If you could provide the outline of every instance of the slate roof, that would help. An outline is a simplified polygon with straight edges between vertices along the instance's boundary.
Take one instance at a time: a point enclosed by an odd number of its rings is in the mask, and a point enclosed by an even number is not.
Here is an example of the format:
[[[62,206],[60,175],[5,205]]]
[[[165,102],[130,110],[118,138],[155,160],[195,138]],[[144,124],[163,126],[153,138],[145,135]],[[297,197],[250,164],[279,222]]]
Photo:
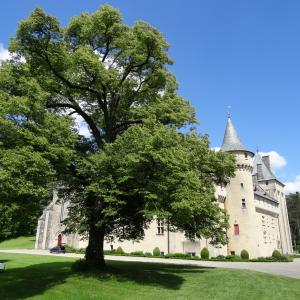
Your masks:
[[[227,121],[227,124],[224,136],[223,143],[221,149],[223,151],[244,151],[251,152],[243,145],[237,132],[233,125],[230,116]]]
[[[256,185],[254,189],[254,194],[255,194],[259,196],[274,202],[279,203],[276,199],[272,197],[263,189],[258,185]]]
[[[257,165],[260,164],[262,165],[262,178],[259,179],[259,181],[264,180],[264,181],[267,180],[277,179],[276,177],[271,170],[267,167],[262,158],[260,154],[258,153],[257,153],[254,158],[253,166],[253,170],[252,174],[254,175],[258,173],[257,169]]]

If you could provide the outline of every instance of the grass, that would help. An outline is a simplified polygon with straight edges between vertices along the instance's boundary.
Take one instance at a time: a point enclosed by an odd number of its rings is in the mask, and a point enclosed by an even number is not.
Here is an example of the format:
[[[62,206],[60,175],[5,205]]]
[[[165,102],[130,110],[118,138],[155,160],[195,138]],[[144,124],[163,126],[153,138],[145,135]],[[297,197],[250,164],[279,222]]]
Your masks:
[[[239,270],[204,268],[159,264],[108,261],[109,269],[105,272],[78,273],[72,270],[73,259],[60,256],[41,256],[0,253],[0,260],[5,261],[7,265],[7,270],[0,274],[0,300],[19,299],[65,299],[77,300],[84,299],[102,299],[106,300],[119,299],[125,300],[130,299],[157,300],[162,299],[166,300],[171,299],[216,299],[236,299],[241,300],[260,299],[300,299],[300,280],[243,270]]]
[[[33,236],[24,236],[13,239],[7,240],[0,242],[0,250],[9,249],[33,249],[35,245],[35,237]]]

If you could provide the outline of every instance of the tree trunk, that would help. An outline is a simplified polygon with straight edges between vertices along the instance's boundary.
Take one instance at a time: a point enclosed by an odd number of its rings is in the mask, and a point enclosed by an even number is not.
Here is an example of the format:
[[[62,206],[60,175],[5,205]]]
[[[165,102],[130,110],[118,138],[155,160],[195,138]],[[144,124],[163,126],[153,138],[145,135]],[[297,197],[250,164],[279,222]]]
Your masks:
[[[104,267],[105,265],[104,254],[103,250],[104,240],[104,230],[102,229],[96,228],[93,226],[94,227],[90,229],[89,234],[89,241],[87,249],[86,247],[86,252],[85,257],[87,264],[93,266],[97,266]]]

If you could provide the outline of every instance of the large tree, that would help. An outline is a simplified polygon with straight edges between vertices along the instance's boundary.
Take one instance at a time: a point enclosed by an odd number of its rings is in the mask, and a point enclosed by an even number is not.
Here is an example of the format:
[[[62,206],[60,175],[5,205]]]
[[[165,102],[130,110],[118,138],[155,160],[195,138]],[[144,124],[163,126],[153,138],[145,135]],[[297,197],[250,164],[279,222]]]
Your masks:
[[[42,102],[47,113],[57,116],[80,115],[86,123],[91,135],[89,139],[79,138],[74,148],[76,154],[72,156],[72,162],[64,164],[68,170],[59,179],[71,202],[69,217],[66,221],[67,230],[86,235],[89,241],[86,251],[86,259],[88,263],[104,264],[103,251],[103,238],[138,239],[143,238],[144,230],[155,215],[167,219],[171,227],[184,231],[189,238],[204,237],[211,238],[212,243],[226,243],[227,220],[225,212],[219,208],[214,197],[214,184],[223,182],[234,173],[234,160],[230,155],[210,150],[207,136],[198,135],[194,132],[184,133],[178,129],[196,122],[194,110],[189,103],[178,95],[176,79],[167,68],[172,62],[168,55],[168,45],[161,33],[156,29],[143,21],[138,21],[131,27],[123,23],[119,11],[107,5],[92,14],[85,13],[71,19],[70,24],[62,28],[56,18],[48,15],[38,8],[24,21],[20,22],[16,37],[10,42],[10,50],[14,57],[10,63],[14,69],[26,69],[18,75],[33,80],[44,94]]]

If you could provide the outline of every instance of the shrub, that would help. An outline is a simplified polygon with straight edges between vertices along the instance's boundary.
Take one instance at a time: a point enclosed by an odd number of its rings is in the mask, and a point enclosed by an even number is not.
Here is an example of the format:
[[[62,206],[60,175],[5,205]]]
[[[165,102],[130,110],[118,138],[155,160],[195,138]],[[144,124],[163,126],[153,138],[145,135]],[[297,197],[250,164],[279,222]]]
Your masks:
[[[226,255],[226,260],[233,261],[237,261],[241,260],[241,257],[239,256],[232,255],[228,255],[227,257]]]
[[[144,255],[143,251],[133,251],[135,252],[131,252],[130,255],[135,256],[144,256]]]
[[[277,250],[274,250],[272,254],[272,257],[275,259],[279,260],[283,258],[282,254]]]
[[[163,257],[168,258],[173,258],[186,259],[190,259],[191,257],[191,255],[190,254],[176,253],[169,253],[171,254],[167,254]]]
[[[209,250],[207,248],[203,248],[201,251],[201,258],[204,259],[208,260],[209,258]]]
[[[85,248],[79,248],[79,249],[72,247],[68,245],[64,245],[66,253],[71,253],[84,254],[85,252]]]
[[[244,250],[241,251],[241,256],[240,254],[241,258],[241,259],[246,260],[250,259],[249,258],[249,254],[248,251],[244,249]]]
[[[159,248],[157,247],[156,246],[153,250],[153,256],[160,256],[160,252],[161,253]]]
[[[226,260],[226,257],[223,255],[219,255],[216,257],[211,257],[210,260],[218,261],[222,261]]]
[[[145,252],[145,256],[147,256],[151,257],[152,255],[153,254],[149,252]]]
[[[116,250],[116,254],[124,254],[125,253],[122,248],[122,247],[119,246]]]

